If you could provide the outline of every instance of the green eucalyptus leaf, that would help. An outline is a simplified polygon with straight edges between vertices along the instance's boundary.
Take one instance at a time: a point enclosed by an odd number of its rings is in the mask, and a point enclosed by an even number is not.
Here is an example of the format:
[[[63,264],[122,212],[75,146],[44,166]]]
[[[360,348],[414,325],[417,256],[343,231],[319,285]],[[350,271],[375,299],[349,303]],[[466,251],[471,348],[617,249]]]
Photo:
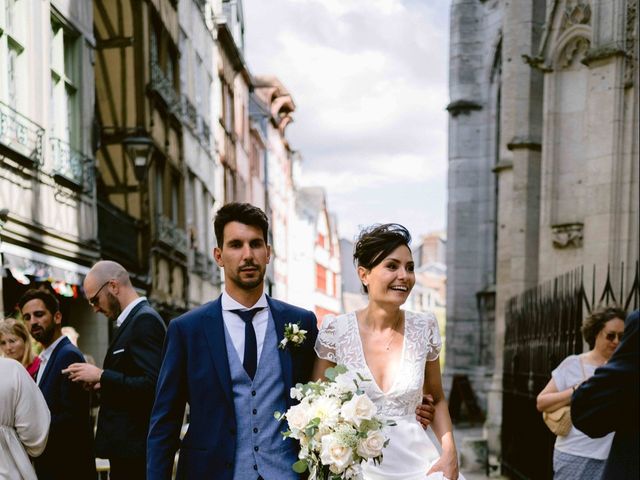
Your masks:
[[[299,460],[292,465],[292,469],[297,473],[302,473],[306,471],[308,467],[306,461],[302,460]]]

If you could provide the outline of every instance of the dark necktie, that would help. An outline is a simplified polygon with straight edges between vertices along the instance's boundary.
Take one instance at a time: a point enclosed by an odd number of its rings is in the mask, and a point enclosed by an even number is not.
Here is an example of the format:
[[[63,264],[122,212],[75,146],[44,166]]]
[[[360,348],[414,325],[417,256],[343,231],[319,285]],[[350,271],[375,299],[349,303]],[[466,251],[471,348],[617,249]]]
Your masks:
[[[244,354],[243,365],[245,370],[251,379],[253,380],[257,367],[257,341],[254,327],[252,321],[253,318],[257,312],[263,310],[263,307],[249,310],[230,310],[240,317],[245,323],[245,333]]]

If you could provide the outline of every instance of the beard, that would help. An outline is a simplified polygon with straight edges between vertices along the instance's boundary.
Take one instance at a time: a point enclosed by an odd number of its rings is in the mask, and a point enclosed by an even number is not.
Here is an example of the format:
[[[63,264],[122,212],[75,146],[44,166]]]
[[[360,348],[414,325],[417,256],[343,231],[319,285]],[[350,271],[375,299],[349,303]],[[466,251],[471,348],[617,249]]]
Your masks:
[[[252,263],[250,264],[246,264],[240,267],[232,277],[231,279],[237,286],[243,290],[252,290],[259,286],[263,284],[266,271],[266,267],[262,267]],[[242,269],[248,267],[255,268],[257,271],[253,278],[245,279],[242,278]]]
[[[107,310],[105,314],[108,319],[115,322],[119,316],[121,314],[122,310],[118,301],[116,297],[109,292],[107,292],[106,300],[108,305]]]
[[[55,333],[56,327],[55,323],[51,322],[47,327],[42,327],[36,330],[36,332],[31,332],[34,339],[46,347],[51,344]]]

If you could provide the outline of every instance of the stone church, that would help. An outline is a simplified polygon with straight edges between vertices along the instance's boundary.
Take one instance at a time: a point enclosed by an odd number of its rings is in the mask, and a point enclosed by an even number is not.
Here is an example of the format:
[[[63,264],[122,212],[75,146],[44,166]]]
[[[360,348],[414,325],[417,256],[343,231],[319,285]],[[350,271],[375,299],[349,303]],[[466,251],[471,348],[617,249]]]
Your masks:
[[[491,452],[499,452],[502,415],[502,379],[506,305],[509,299],[568,272],[583,268],[598,289],[609,266],[614,278],[629,278],[638,260],[639,187],[638,122],[638,31],[637,0],[453,0],[451,5],[450,66],[448,215],[447,356],[445,387],[451,391],[454,377],[465,376],[485,419],[485,434]]]

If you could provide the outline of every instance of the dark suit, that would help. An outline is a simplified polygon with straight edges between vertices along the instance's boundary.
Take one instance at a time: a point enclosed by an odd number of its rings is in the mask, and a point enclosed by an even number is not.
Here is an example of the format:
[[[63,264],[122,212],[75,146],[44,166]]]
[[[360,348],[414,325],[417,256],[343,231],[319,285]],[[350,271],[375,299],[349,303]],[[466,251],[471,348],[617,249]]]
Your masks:
[[[118,329],[105,357],[100,383],[101,404],[96,435],[96,452],[99,457],[111,459],[113,473],[118,462],[128,465],[140,465],[144,472],[146,443],[149,421],[161,359],[161,354],[166,330],[164,322],[156,311],[145,300],[135,306]]]
[[[42,455],[35,459],[35,468],[39,480],[95,479],[97,475],[93,449],[93,434],[90,414],[89,393],[83,389],[81,384],[72,383],[61,371],[73,363],[84,362],[83,354],[65,336],[56,346],[45,366],[39,385],[51,413],[51,424],[47,445]]]
[[[236,442],[235,433],[237,428],[229,364],[226,346],[221,301],[218,299],[183,315],[170,323],[151,421],[148,443],[147,476],[149,480],[170,480],[175,452],[181,450],[176,479],[201,479],[232,480]],[[283,338],[285,323],[298,323],[308,332],[303,345],[278,350],[286,393],[297,383],[309,381],[315,358],[314,346],[317,335],[317,322],[313,313],[267,297],[279,342]],[[190,407],[190,427],[181,443],[179,436],[186,402]],[[293,404],[287,394],[287,407]]]
[[[640,445],[639,414],[639,362],[640,340],[638,334],[640,319],[640,311],[635,311],[627,318],[622,341],[608,362],[596,370],[594,375],[580,386],[573,395],[571,407],[571,414],[574,425],[590,437],[598,438],[615,431],[615,435],[602,479],[608,480],[629,479],[637,480],[640,476],[639,469]]]

